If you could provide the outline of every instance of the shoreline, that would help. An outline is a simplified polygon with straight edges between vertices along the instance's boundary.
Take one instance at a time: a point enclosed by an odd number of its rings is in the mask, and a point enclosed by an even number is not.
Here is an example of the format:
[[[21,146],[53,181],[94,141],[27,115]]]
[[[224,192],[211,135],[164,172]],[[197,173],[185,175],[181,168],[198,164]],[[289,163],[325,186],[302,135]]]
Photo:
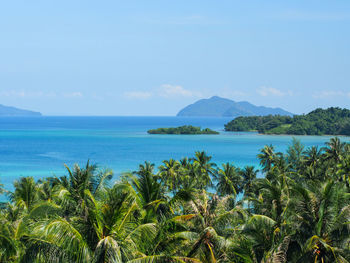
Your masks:
[[[271,134],[261,133],[253,131],[223,131],[226,133],[255,133],[256,135],[265,136],[297,136],[310,137],[314,136],[321,137],[343,137],[350,138],[350,136],[348,135],[314,135],[305,135],[287,134]]]

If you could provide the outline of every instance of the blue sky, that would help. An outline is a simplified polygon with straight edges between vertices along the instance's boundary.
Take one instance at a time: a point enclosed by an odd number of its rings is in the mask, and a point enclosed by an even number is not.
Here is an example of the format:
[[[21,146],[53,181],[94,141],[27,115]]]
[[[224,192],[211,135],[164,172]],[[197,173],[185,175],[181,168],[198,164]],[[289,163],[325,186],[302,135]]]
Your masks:
[[[245,100],[258,105],[280,107],[295,113],[306,113],[317,107],[337,106],[350,108],[350,0],[344,0],[311,0],[275,1],[269,0],[233,1],[150,0],[146,1],[64,1],[20,1],[1,1],[0,8],[0,104],[9,105],[41,111],[45,115],[175,115],[179,109],[199,99],[217,95],[238,101]]]

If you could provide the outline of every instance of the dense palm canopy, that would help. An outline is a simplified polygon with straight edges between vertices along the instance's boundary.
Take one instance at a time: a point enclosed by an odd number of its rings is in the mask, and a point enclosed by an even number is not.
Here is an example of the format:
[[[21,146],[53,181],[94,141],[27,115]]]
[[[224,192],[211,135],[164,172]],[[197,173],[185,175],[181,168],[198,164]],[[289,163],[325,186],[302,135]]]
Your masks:
[[[265,146],[257,156],[261,164],[260,171],[253,166],[237,167],[230,162],[217,166],[205,152],[196,152],[193,158],[165,160],[158,168],[149,162],[141,163],[138,170],[124,175],[116,181],[112,181],[112,171],[100,170],[89,162],[83,167],[76,165],[67,169],[67,176],[46,178],[36,181],[30,177],[23,177],[14,182],[14,189],[11,193],[0,185],[0,193],[8,195],[8,202],[0,205],[0,262],[107,262],[114,263],[133,262],[137,263],[150,262],[258,263],[309,262],[350,262],[350,146],[333,137],[323,148],[312,147],[306,148],[295,139],[285,153],[276,152],[273,146]]]

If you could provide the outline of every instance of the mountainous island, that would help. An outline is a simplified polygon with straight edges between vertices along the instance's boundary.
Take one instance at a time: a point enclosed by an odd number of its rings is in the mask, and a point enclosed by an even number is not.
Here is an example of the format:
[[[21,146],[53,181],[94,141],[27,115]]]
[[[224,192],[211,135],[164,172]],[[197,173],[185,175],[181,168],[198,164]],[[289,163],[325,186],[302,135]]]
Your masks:
[[[5,106],[0,104],[0,116],[39,116],[43,115],[39,112],[31,111],[17,108],[13,107]]]
[[[305,115],[283,116],[279,115],[259,116],[240,117],[236,118],[225,125],[225,131],[257,131],[262,134],[278,134],[301,135],[350,135],[350,110],[334,107],[326,109],[319,108]]]
[[[208,128],[202,129],[200,127],[196,127],[191,125],[184,125],[184,126],[165,128],[161,128],[148,130],[148,133],[151,134],[185,134],[189,135],[206,134],[219,134],[219,132],[212,130]]]
[[[293,116],[293,114],[280,108],[272,108],[261,106],[256,106],[246,101],[238,102],[229,99],[223,98],[216,96],[214,96],[208,99],[202,99],[192,104],[187,106],[178,112],[177,116],[198,117],[228,117],[251,116],[281,115],[284,116]]]

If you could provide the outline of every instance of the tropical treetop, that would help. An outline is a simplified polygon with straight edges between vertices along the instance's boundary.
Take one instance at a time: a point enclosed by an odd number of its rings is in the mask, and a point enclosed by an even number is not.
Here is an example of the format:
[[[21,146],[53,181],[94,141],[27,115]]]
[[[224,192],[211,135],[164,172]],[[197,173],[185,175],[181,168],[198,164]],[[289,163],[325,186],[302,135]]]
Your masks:
[[[14,191],[9,191],[0,186],[0,190],[8,195],[9,201],[0,205],[0,262],[87,262],[132,263],[155,262],[253,263],[350,262],[350,145],[343,142],[338,138],[333,138],[323,147],[304,147],[299,141],[294,139],[285,153],[275,151],[271,144],[261,149],[257,156],[261,167],[248,166],[238,167],[231,163],[215,164],[206,152],[197,152],[190,158],[164,160],[158,168],[150,162],[141,163],[136,171],[125,173],[114,182],[111,170],[102,170],[89,162],[83,167],[76,165],[67,168],[66,176],[50,177],[37,181],[30,177],[22,177],[14,182]]]

